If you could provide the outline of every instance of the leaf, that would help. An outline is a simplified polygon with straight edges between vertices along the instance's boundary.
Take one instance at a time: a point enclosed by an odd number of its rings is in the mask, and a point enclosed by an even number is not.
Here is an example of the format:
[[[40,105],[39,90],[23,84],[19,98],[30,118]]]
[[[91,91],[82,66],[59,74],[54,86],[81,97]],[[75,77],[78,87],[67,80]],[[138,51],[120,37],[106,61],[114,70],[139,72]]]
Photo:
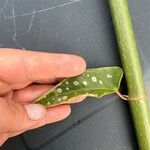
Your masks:
[[[67,78],[65,79],[53,88],[43,95],[36,100],[36,104],[37,103],[41,104],[47,107],[58,105],[66,103],[74,98],[78,96],[86,96],[97,97],[101,97],[105,95],[117,92],[120,86],[120,82],[123,75],[123,72],[121,68],[117,67],[113,66],[115,67],[106,67],[98,68],[88,69],[82,74],[78,76],[74,77]]]

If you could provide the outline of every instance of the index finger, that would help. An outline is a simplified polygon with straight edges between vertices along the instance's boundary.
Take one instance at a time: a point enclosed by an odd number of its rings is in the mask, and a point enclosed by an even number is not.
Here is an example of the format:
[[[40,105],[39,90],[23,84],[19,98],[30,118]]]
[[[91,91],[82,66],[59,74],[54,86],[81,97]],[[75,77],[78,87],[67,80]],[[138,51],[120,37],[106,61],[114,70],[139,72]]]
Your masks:
[[[86,65],[84,59],[79,56],[66,54],[43,53],[41,52],[26,51],[13,49],[0,49],[0,79],[7,82],[8,83],[20,83],[29,82],[29,81],[33,82],[37,80],[45,80],[59,78],[69,77],[78,75],[84,72]]]

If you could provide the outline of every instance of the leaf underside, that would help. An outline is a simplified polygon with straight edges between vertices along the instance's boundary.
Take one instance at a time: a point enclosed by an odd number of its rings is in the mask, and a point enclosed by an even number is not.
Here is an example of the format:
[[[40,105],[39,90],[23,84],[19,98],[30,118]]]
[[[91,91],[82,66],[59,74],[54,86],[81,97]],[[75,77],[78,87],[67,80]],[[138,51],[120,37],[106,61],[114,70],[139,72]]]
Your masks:
[[[85,96],[98,97],[98,98],[108,94],[114,93],[118,91],[123,74],[123,72],[121,68],[114,66],[112,67],[105,67],[88,69],[82,74],[78,76],[74,77],[67,78],[65,79],[53,88],[43,95],[38,98],[35,102],[43,105],[47,107],[55,106],[58,105],[70,102],[74,98],[80,96]]]

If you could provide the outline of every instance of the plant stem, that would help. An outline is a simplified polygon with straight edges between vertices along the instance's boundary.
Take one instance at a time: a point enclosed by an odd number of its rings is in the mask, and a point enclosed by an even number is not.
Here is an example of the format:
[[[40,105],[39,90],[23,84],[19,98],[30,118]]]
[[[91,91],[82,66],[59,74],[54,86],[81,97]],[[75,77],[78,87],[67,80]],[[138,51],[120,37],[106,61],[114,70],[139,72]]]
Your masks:
[[[129,97],[130,101],[129,102],[135,127],[136,131],[137,138],[139,145],[140,150],[150,150],[150,111],[149,104],[145,90],[142,72],[138,54],[136,41],[134,33],[131,19],[129,11],[128,4],[127,0],[109,0],[109,3],[111,10],[112,17],[118,42],[119,50],[126,79],[127,83]]]

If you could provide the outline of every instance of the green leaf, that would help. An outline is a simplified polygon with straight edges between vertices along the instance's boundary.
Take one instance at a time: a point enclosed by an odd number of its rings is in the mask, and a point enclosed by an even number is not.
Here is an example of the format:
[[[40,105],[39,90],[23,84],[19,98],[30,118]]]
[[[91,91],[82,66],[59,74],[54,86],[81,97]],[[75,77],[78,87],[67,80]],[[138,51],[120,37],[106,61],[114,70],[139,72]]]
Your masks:
[[[39,103],[47,107],[58,105],[66,103],[74,98],[78,96],[84,96],[101,97],[105,95],[113,93],[118,91],[120,84],[121,79],[123,75],[123,72],[121,68],[117,67],[101,67],[103,68],[98,68],[88,69],[82,74],[78,76],[74,77],[66,78],[52,89],[40,97],[36,100],[36,103]]]

